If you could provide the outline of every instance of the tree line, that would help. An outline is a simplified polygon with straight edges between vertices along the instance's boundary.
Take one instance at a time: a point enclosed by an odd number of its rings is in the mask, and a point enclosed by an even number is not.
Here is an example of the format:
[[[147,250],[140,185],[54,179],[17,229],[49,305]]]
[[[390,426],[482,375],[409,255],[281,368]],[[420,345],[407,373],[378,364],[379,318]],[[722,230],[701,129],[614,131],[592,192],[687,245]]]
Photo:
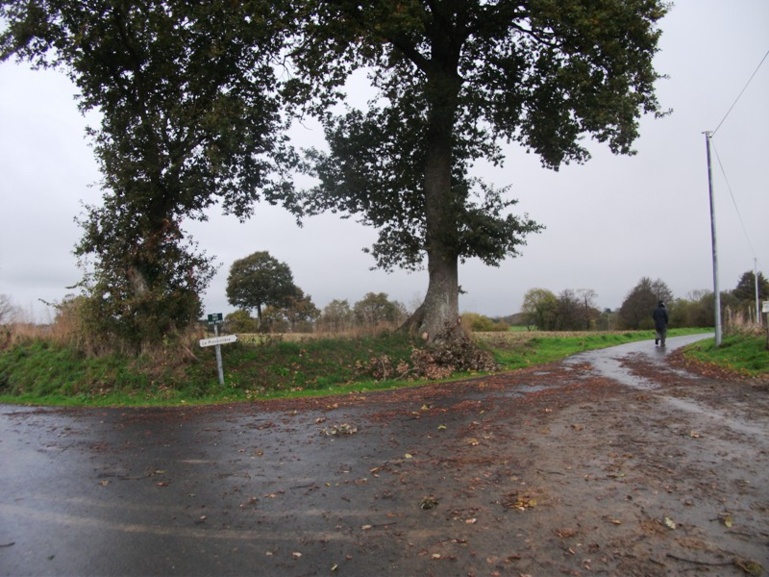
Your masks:
[[[520,312],[511,319],[513,323],[547,331],[565,330],[569,331],[590,330],[644,330],[654,328],[651,313],[659,301],[665,302],[670,318],[670,325],[674,327],[711,327],[715,325],[715,300],[713,291],[695,290],[685,298],[676,298],[665,282],[660,279],[654,280],[644,276],[628,293],[618,310],[605,309],[600,311],[595,305],[596,292],[590,289],[566,289],[557,295],[548,289],[534,288],[526,292]],[[756,316],[756,287],[759,301],[769,299],[769,283],[761,272],[756,275],[752,270],[741,275],[734,289],[721,292],[722,316],[734,324],[754,323]]]
[[[404,322],[408,316],[405,306],[400,302],[390,300],[386,293],[368,293],[359,301],[352,305],[346,300],[333,300],[321,310],[312,302],[312,298],[296,285],[289,265],[276,259],[266,251],[258,251],[233,263],[230,268],[226,289],[228,303],[239,309],[226,316],[224,329],[230,332],[271,332],[275,333],[320,331],[325,332],[346,332],[360,329],[371,330],[385,326],[396,327]]]

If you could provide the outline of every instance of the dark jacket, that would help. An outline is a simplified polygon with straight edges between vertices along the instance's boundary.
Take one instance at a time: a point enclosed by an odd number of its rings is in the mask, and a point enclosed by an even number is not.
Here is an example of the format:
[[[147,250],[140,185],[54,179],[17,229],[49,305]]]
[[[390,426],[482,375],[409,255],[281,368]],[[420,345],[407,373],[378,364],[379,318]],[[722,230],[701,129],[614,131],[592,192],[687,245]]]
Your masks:
[[[666,328],[669,321],[668,313],[666,308],[664,304],[660,304],[653,312],[652,316],[654,321],[656,330],[661,330]]]

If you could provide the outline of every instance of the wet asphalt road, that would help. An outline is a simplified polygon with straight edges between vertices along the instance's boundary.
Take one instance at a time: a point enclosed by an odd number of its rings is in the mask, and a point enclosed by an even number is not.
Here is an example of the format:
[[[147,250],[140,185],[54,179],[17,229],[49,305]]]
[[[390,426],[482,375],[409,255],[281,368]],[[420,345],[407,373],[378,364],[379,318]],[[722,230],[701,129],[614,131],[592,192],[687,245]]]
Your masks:
[[[333,398],[302,412],[260,404],[210,408],[72,410],[0,406],[0,576],[38,575],[336,575],[341,564],[350,575],[380,575],[397,566],[399,552],[380,549],[376,530],[392,523],[394,513],[404,531],[408,531],[414,503],[401,502],[394,485],[381,483],[376,473],[380,466],[399,466],[415,440],[437,424],[408,418],[408,413],[393,413],[393,420],[373,418],[376,402],[351,407],[335,407]],[[586,354],[598,373],[641,388],[654,385],[634,380],[625,374],[616,359],[644,350],[652,361],[664,362],[665,351],[643,342]],[[340,438],[347,424],[367,422],[366,442],[351,444]],[[700,336],[669,339],[667,351],[696,339]],[[420,479],[421,490],[441,481],[437,470],[434,479]]]

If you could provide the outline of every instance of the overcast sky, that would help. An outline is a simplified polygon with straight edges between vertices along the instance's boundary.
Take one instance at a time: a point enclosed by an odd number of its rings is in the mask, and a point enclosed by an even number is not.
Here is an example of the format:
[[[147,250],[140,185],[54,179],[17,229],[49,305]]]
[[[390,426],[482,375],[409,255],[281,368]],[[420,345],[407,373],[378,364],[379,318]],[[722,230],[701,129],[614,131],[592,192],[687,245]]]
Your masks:
[[[497,186],[512,185],[511,196],[520,200],[517,209],[547,227],[542,233],[530,237],[520,256],[492,269],[472,260],[460,268],[461,310],[499,317],[519,311],[526,290],[545,287],[557,294],[566,289],[593,289],[598,307],[616,309],[643,276],[665,281],[676,297],[687,297],[693,290],[713,290],[710,213],[704,131],[714,131],[713,174],[721,291],[734,288],[741,275],[755,266],[769,278],[769,58],[737,99],[769,49],[769,2],[765,0],[679,0],[662,23],[661,50],[656,59],[656,70],[670,77],[657,83],[661,105],[674,111],[664,119],[644,118],[634,157],[617,157],[600,145],[592,146],[593,157],[587,164],[567,166],[555,173],[541,168],[537,158],[511,146],[503,169],[478,168]],[[83,118],[76,109],[74,87],[61,72],[31,70],[26,66],[7,61],[0,67],[0,291],[36,320],[46,321],[49,311],[39,300],[60,301],[81,277],[71,250],[82,233],[74,221],[83,204],[99,203],[99,174],[84,132],[86,124],[97,125],[97,117]],[[371,271],[373,260],[361,250],[375,241],[375,233],[352,221],[328,215],[309,219],[301,230],[281,209],[259,206],[255,217],[245,223],[212,212],[210,222],[189,224],[186,229],[222,266],[204,298],[205,313],[232,311],[225,298],[226,277],[232,261],[263,249],[290,266],[296,282],[320,309],[334,299],[346,299],[352,304],[369,292],[384,292],[410,309],[420,303],[427,289],[427,274]],[[321,131],[309,128],[296,131],[298,144],[318,144]]]

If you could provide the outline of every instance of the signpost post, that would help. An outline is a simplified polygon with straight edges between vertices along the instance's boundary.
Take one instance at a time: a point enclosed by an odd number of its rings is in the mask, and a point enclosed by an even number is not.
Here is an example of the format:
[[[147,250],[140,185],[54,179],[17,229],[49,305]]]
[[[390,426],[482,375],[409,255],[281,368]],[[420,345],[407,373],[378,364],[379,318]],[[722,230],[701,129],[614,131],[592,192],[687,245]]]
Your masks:
[[[224,377],[221,350],[221,344],[231,343],[237,341],[237,335],[229,335],[219,336],[218,327],[223,321],[223,317],[222,313],[208,314],[208,320],[209,324],[213,324],[215,336],[214,338],[201,339],[199,343],[201,347],[215,346],[217,366],[219,381],[220,385],[224,385]]]

